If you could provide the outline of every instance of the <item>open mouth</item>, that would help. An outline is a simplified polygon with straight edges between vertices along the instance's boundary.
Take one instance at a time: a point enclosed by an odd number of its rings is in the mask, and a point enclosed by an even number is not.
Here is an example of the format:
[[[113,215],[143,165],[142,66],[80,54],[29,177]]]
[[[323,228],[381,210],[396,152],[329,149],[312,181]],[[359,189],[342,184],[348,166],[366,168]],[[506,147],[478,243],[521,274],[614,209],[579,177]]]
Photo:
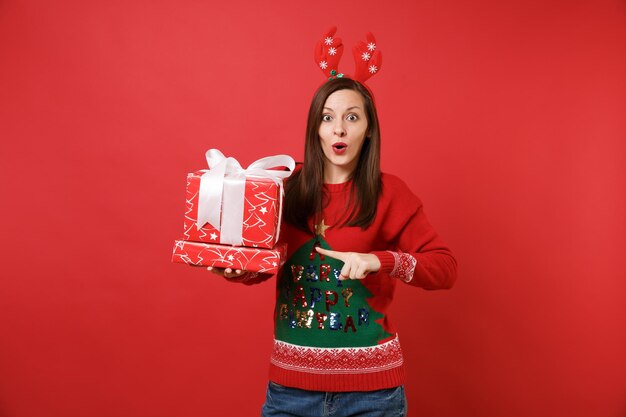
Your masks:
[[[339,155],[340,155],[346,152],[347,146],[348,145],[342,142],[338,142],[332,145],[332,147],[334,152]]]

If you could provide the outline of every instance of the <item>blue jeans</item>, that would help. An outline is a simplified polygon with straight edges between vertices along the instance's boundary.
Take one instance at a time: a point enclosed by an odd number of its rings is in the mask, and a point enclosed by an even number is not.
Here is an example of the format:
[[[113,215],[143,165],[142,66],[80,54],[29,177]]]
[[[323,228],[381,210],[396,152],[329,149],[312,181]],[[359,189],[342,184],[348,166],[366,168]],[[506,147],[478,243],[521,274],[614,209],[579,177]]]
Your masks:
[[[362,392],[327,392],[309,391],[286,387],[270,382],[268,386],[265,403],[262,409],[262,417],[347,417],[351,416],[368,417],[405,417],[407,410],[406,398],[403,386],[395,388]]]

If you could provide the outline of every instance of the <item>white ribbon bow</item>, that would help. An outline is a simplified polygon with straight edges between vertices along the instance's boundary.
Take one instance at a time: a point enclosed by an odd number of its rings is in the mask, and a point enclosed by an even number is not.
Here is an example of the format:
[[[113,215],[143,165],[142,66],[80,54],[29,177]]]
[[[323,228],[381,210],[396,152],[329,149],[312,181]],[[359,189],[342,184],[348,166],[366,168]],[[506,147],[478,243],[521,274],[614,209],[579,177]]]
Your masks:
[[[255,177],[268,178],[274,181],[280,188],[279,205],[279,219],[277,237],[280,230],[280,220],[282,216],[283,184],[282,180],[292,174],[295,167],[295,161],[289,155],[277,155],[258,159],[252,163],[244,170],[236,159],[230,157],[226,158],[218,149],[211,149],[206,152],[206,159],[210,169],[200,177],[197,229],[202,228],[207,222],[220,232],[220,244],[241,245],[242,241],[243,222],[245,194],[245,185],[246,177]],[[288,171],[269,169],[284,166]]]

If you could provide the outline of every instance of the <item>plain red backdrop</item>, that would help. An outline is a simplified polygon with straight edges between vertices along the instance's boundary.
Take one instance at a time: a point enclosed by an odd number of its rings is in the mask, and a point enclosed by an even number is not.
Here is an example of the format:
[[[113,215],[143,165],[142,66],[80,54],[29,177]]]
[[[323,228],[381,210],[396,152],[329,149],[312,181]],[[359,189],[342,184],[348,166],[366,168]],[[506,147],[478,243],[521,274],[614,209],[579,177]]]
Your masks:
[[[0,281],[0,415],[9,417],[62,416],[254,416],[263,402],[271,340],[273,281],[252,288],[228,283],[204,271],[170,263],[172,241],[181,235],[186,172],[205,167],[204,152],[214,146],[244,162],[283,152],[301,160],[307,107],[314,90],[324,79],[312,60],[312,45],[328,26],[336,24],[347,48],[342,70],[352,72],[349,47],[373,30],[384,56],[383,71],[368,83],[375,92],[382,126],[384,170],[401,176],[424,201],[429,218],[457,255],[461,276],[453,291],[431,292],[400,286],[393,312],[403,342],[409,374],[407,388],[411,416],[525,416],[614,417],[626,415],[625,201],[626,125],[626,4],[622,1],[399,1],[395,2],[179,1],[5,1],[0,2],[0,188],[2,277]]]

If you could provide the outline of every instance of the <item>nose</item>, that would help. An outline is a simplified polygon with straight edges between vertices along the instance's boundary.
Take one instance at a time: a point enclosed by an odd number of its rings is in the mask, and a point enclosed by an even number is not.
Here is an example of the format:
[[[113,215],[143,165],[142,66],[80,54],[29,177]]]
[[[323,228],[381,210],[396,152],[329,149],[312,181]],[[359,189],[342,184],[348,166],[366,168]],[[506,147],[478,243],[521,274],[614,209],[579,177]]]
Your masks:
[[[346,132],[344,128],[343,123],[342,121],[338,121],[333,128],[333,133],[337,136],[342,137],[346,135]]]

